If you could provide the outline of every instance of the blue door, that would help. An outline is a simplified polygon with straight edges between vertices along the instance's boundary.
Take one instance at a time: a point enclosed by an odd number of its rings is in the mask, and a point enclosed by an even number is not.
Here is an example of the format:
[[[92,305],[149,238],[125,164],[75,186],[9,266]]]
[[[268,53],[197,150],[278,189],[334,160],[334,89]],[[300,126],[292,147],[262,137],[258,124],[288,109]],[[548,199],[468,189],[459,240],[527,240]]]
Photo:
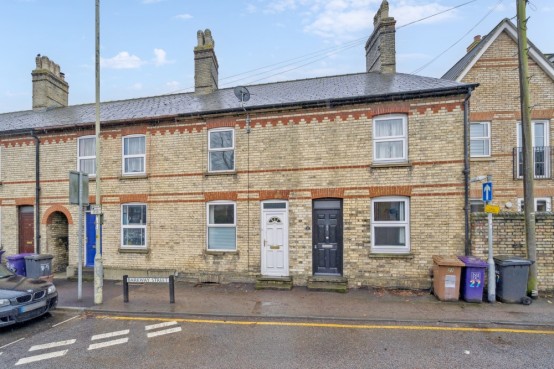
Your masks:
[[[96,252],[96,237],[95,220],[96,216],[91,214],[88,211],[86,214],[86,256],[85,265],[88,267],[94,267],[94,260]]]

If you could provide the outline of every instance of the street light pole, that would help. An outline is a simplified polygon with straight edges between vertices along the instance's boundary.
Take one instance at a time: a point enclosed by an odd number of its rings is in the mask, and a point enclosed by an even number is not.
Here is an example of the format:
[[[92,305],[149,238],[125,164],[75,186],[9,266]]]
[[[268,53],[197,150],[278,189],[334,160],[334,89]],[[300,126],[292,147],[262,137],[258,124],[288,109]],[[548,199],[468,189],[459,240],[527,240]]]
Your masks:
[[[95,304],[102,304],[103,298],[103,272],[102,249],[102,239],[101,235],[102,225],[101,183],[100,166],[101,151],[100,138],[100,0],[96,0],[95,6],[96,10],[95,33],[95,79],[96,101],[95,143],[96,147],[95,172],[96,176],[95,181],[96,187],[95,198],[97,207],[95,227],[96,237],[96,252],[94,262],[94,300]]]

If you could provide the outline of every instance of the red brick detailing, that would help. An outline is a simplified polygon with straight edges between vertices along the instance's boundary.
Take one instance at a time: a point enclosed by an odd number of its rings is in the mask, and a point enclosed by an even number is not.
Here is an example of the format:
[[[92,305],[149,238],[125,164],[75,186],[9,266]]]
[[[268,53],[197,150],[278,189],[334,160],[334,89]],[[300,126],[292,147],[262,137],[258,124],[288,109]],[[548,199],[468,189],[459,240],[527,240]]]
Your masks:
[[[285,200],[289,199],[290,191],[291,190],[265,190],[263,191],[259,191],[259,201],[275,199],[280,199]]]
[[[71,214],[68,209],[63,206],[58,204],[59,205],[54,205],[49,208],[44,214],[41,220],[41,224],[48,224],[52,221],[51,220],[50,218],[52,214],[56,212],[60,212],[64,214],[67,218],[68,224],[73,224],[73,222]]]
[[[16,198],[15,201],[16,205],[19,206],[26,205],[30,205],[34,206],[35,202],[35,198],[33,197],[29,197],[27,198]]]
[[[495,111],[491,112],[472,112],[470,115],[470,121],[489,121],[497,119],[502,120],[515,120],[521,119],[521,111]],[[548,120],[554,118],[554,109],[533,109],[531,112],[531,119],[537,120],[542,119]]]
[[[413,186],[388,186],[384,187],[369,187],[369,197],[395,196],[412,196]]]
[[[211,120],[206,123],[206,128],[209,129],[219,128],[226,127],[235,127],[238,123],[236,118],[230,117],[223,117],[225,118],[209,119]]]
[[[137,202],[144,203],[148,201],[148,195],[146,194],[134,194],[130,195],[119,195],[119,202],[122,203],[126,203]]]
[[[236,201],[238,197],[238,192],[230,191],[226,191],[228,192],[208,192],[204,193],[204,198],[206,202],[212,201],[223,200],[229,200]]]
[[[124,136],[138,134],[146,134],[147,132],[147,126],[145,125],[140,125],[138,126],[129,126],[125,127],[120,130],[121,136]]]
[[[372,117],[388,114],[408,114],[410,111],[410,107],[409,103],[402,103],[388,103],[376,105],[374,109],[372,109],[370,113]]]
[[[462,160],[449,160],[447,161],[438,161],[418,162],[414,162],[410,163],[414,166],[421,165],[437,165],[456,164],[460,164],[465,162]]]
[[[311,196],[313,199],[324,198],[343,198],[345,189],[343,188],[328,188],[326,189],[312,189],[311,192]]]
[[[415,110],[418,114],[423,115],[427,113],[428,111],[436,114],[437,113],[442,110],[449,112],[451,112],[457,109],[463,110],[463,104],[460,102],[452,102],[454,103],[440,104],[432,104],[421,106],[416,107]]]
[[[94,204],[96,203],[95,199],[95,195],[89,195],[89,204]]]

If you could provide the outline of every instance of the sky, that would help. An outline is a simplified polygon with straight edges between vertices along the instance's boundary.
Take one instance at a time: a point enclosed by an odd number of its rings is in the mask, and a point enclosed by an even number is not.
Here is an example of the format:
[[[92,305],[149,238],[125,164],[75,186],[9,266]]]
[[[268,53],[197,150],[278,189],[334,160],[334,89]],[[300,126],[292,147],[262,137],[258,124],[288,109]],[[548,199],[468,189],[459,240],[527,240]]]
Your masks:
[[[208,28],[212,31],[219,68],[219,88],[361,72],[365,71],[365,42],[373,30],[373,17],[382,0],[121,0],[100,0],[101,101],[109,101],[192,91],[194,84],[193,49],[197,42],[196,32]],[[69,105],[95,103],[95,0],[0,0],[0,113],[32,109],[31,71],[35,68],[35,55],[40,54],[59,64],[69,86]],[[503,18],[512,18],[515,24],[516,0],[389,0],[391,16],[396,19],[397,72],[410,73],[439,78],[463,56],[475,35],[487,35]],[[544,53],[554,53],[553,22],[554,0],[530,0],[527,7],[529,39]]]

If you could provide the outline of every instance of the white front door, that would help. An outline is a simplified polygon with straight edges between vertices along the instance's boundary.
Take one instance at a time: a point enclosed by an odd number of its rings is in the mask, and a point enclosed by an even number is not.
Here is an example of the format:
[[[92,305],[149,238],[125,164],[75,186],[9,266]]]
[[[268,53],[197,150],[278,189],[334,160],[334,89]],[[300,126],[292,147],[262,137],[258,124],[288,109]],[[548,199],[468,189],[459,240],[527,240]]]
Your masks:
[[[262,215],[261,222],[262,234],[261,257],[261,273],[265,276],[289,276],[288,257],[288,216],[287,203],[283,201],[271,201],[262,203]]]

